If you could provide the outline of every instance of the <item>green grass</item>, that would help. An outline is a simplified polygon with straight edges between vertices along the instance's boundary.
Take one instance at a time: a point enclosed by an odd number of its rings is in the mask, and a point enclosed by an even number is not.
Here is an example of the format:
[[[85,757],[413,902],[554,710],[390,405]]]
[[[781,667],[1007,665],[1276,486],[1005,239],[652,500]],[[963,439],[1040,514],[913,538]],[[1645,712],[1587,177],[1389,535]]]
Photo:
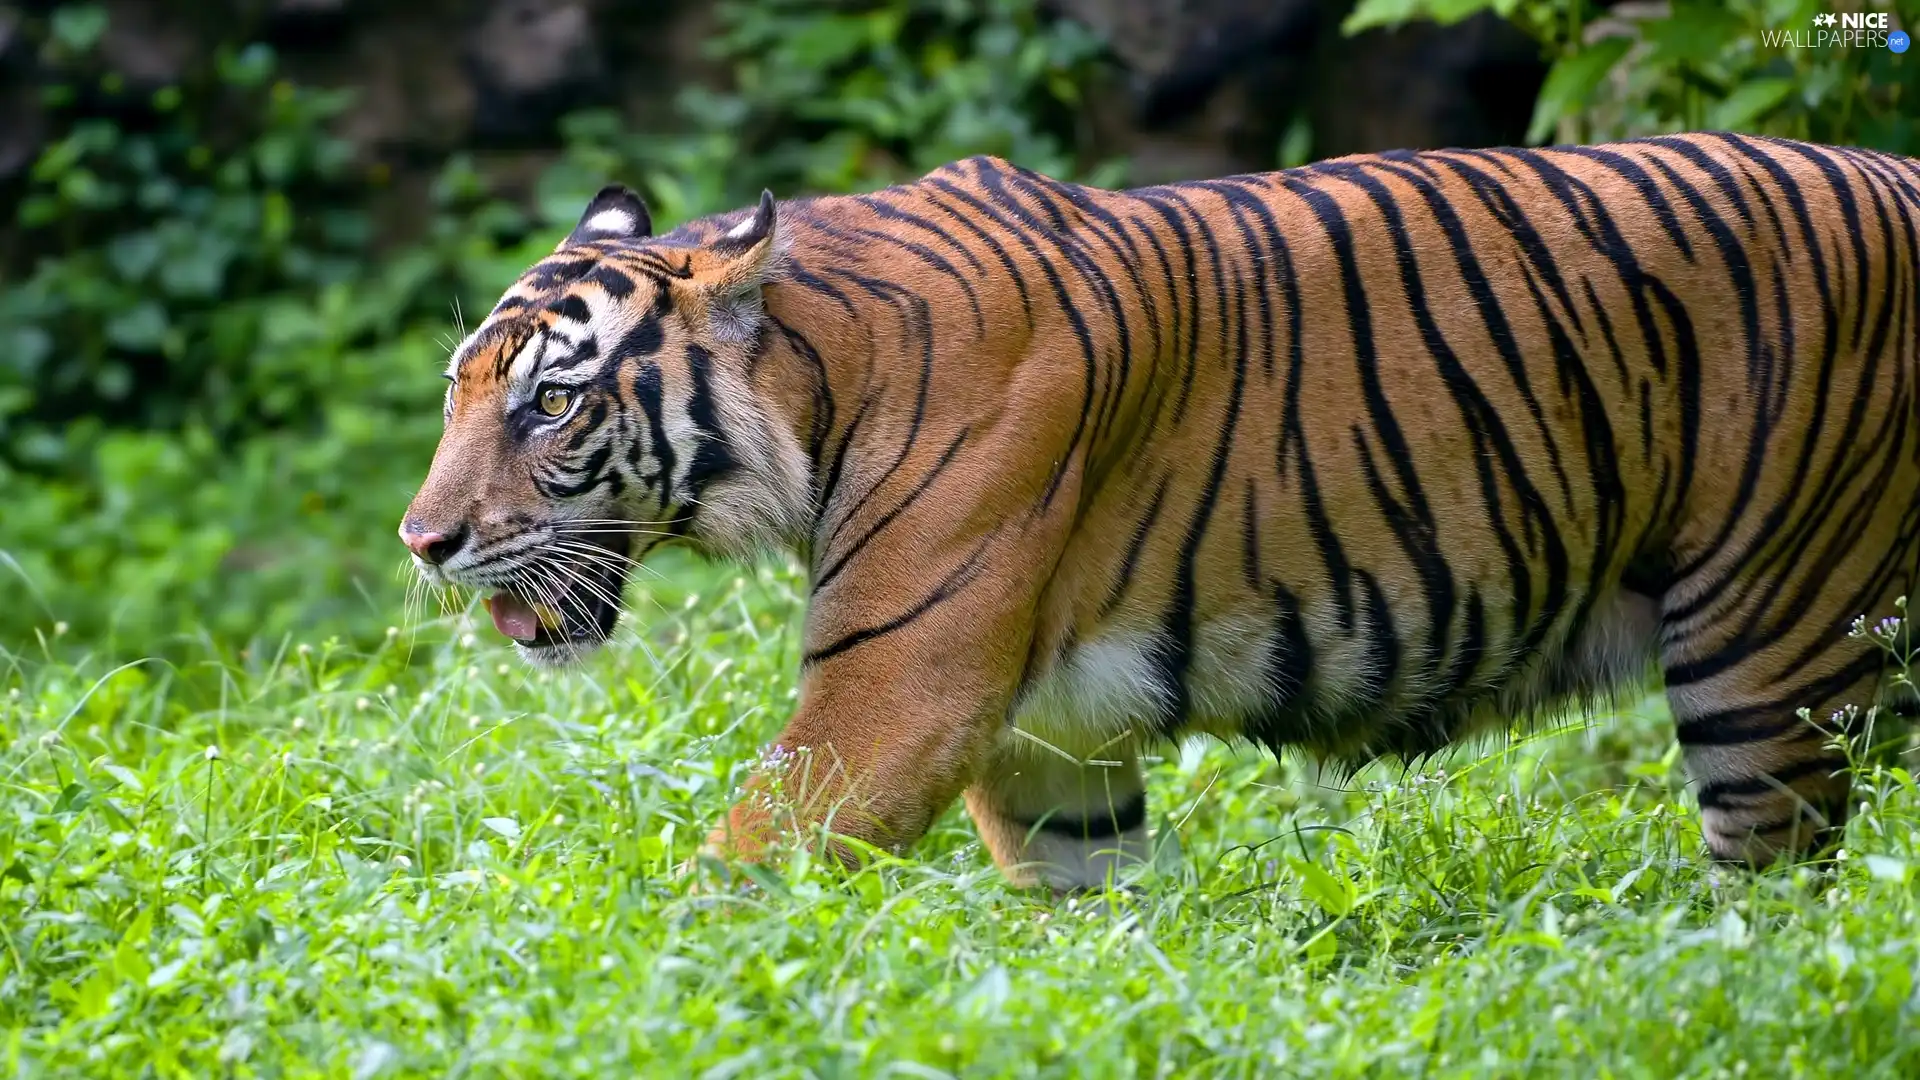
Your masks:
[[[395,634],[368,653],[312,641],[238,657],[206,645],[188,659],[114,667],[61,637],[0,660],[0,1064],[11,1075],[136,1076],[1538,1076],[1913,1076],[1920,1068],[1915,785],[1898,769],[1871,772],[1837,872],[1740,875],[1706,865],[1660,699],[1580,729],[1473,748],[1416,772],[1375,767],[1345,786],[1249,749],[1172,747],[1150,772],[1163,859],[1136,894],[1060,903],[1003,886],[957,809],[907,858],[849,877],[796,858],[749,892],[699,891],[675,876],[792,700],[799,581],[784,568],[736,573],[683,563],[640,591],[634,630],[587,671],[547,677],[522,667],[471,612]]]

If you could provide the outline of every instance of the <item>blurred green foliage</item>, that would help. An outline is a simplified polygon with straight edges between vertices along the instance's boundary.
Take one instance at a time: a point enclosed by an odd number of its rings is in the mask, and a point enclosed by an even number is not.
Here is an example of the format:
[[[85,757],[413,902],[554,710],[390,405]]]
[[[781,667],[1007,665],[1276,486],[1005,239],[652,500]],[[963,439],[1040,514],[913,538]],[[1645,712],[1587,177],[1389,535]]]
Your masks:
[[[722,32],[707,43],[712,56],[732,68],[736,85],[724,92],[698,86],[684,88],[678,99],[689,130],[667,134],[631,132],[614,110],[583,110],[562,124],[570,153],[542,179],[539,207],[548,221],[568,221],[608,176],[626,177],[644,192],[658,221],[674,221],[751,203],[764,187],[783,195],[873,190],[972,154],[995,154],[1055,176],[1112,184],[1123,178],[1117,163],[1088,161],[1080,119],[1081,89],[1094,73],[1101,46],[1085,29],[1072,22],[1043,19],[1036,0],[728,0],[718,6]]]
[[[294,412],[318,376],[272,345],[296,297],[348,279],[360,269],[351,254],[365,242],[367,222],[354,206],[344,147],[321,126],[345,104],[340,97],[273,81],[273,56],[261,46],[222,52],[203,81],[135,96],[99,65],[90,48],[102,21],[69,19],[75,9],[60,9],[50,23],[44,50],[61,78],[45,95],[61,130],[35,161],[16,213],[14,244],[34,256],[21,283],[0,293],[0,443],[18,464],[57,466],[75,446],[64,427],[77,421],[108,425],[171,426],[187,420],[187,411],[228,431],[276,425]],[[119,116],[100,115],[105,103]]]
[[[114,652],[157,652],[184,634],[240,643],[297,628],[375,636],[400,607],[402,553],[391,533],[439,435],[439,368],[460,331],[458,311],[480,311],[575,218],[593,190],[615,178],[643,189],[661,226],[750,202],[764,186],[786,195],[883,186],[965,153],[993,152],[1058,175],[1115,181],[1114,169],[1083,170],[1077,97],[1099,49],[1080,27],[1040,17],[1034,0],[769,0],[721,4],[712,53],[737,73],[733,90],[686,89],[677,131],[631,132],[613,111],[583,111],[563,121],[565,150],[540,178],[531,208],[498,199],[468,157],[450,160],[434,185],[435,215],[412,246],[385,254],[366,211],[382,180],[328,130],[352,98],[283,80],[267,47],[236,40],[171,87],[137,93],[100,55],[105,7],[68,3],[22,25],[53,78],[46,98],[55,128],[32,172],[0,248],[0,594],[0,643],[63,636]]]
[[[1909,153],[1920,152],[1920,51],[1897,55],[1885,46],[1822,40],[1814,16],[1843,10],[1888,12],[1893,28],[1920,29],[1920,0],[1837,5],[1814,0],[1674,0],[1670,3],[1606,6],[1587,0],[1359,0],[1342,26],[1349,33],[1421,19],[1450,24],[1488,10],[1514,23],[1538,41],[1553,63],[1536,103],[1527,141],[1572,143],[1705,129],[1734,130]]]

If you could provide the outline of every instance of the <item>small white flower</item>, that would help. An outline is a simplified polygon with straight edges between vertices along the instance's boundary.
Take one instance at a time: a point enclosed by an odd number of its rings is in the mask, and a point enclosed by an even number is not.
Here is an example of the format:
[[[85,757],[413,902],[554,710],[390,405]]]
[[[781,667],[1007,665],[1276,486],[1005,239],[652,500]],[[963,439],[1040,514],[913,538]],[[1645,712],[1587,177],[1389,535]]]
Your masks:
[[[204,760],[211,762],[219,760],[222,756],[220,749],[215,745],[208,745],[205,749],[203,754]]]

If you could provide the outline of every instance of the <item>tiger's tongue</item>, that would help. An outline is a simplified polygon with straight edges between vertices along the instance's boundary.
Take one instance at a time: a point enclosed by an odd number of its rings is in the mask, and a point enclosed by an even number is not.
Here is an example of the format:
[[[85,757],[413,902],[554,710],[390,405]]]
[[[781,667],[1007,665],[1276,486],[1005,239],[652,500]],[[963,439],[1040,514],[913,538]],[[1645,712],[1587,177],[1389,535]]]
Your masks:
[[[527,602],[507,592],[500,592],[489,598],[486,603],[496,629],[505,636],[521,642],[532,641],[537,637],[541,622],[537,614]]]

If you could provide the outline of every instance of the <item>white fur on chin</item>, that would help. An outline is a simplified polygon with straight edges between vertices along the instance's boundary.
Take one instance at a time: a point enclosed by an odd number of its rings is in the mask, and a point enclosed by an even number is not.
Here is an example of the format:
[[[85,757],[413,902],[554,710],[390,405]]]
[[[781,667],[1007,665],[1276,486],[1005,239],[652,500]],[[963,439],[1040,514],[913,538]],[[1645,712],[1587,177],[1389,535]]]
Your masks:
[[[570,642],[545,646],[531,646],[515,640],[514,648],[524,662],[537,669],[552,671],[563,671],[581,666],[604,647],[605,642]]]

